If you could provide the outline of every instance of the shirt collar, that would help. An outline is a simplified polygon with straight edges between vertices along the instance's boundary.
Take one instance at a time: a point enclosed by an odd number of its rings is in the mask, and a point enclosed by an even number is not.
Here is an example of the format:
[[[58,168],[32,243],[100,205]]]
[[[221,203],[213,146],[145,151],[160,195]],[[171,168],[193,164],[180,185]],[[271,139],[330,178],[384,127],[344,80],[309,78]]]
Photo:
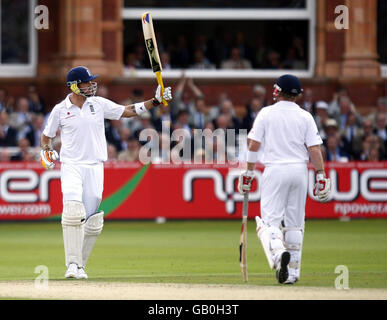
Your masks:
[[[71,101],[70,100],[71,92],[70,95],[69,93],[65,99],[65,105],[67,109],[71,108],[73,105]],[[86,104],[87,101],[88,103],[90,98],[86,98],[84,105],[85,104]]]
[[[68,110],[72,105],[73,105],[70,100],[70,95],[72,94],[68,94],[66,98],[65,99],[65,105]]]
[[[278,102],[277,101],[277,105],[287,107],[300,108],[299,105],[294,102],[289,101],[285,101],[283,100]]]

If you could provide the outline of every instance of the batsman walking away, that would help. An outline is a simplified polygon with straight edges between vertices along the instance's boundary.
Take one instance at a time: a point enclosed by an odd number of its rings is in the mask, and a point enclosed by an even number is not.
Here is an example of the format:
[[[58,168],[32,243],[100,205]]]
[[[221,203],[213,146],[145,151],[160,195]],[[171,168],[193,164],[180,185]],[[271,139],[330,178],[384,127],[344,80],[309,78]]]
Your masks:
[[[258,150],[263,146],[263,163],[265,167],[260,184],[261,192],[261,199],[260,203],[261,217],[256,216],[257,235],[261,243],[271,269],[275,269],[277,282],[287,284],[293,284],[300,279],[302,250],[304,234],[305,209],[308,181],[308,173],[307,164],[310,159],[316,171],[316,180],[314,188],[314,194],[320,202],[325,202],[329,199],[330,189],[330,180],[325,177],[324,164],[320,147],[322,141],[312,115],[298,106],[295,102],[303,90],[299,79],[292,75],[287,74],[278,78],[274,87],[273,97],[276,103],[260,110],[248,135],[248,145],[246,171],[242,172],[239,178],[238,189],[243,194],[250,191],[256,163],[258,159]]]
[[[64,244],[66,272],[64,277],[68,278],[87,279],[88,277],[85,271],[86,264],[97,239],[102,232],[104,219],[104,212],[98,210],[102,199],[104,175],[104,169],[103,162],[107,160],[107,145],[105,135],[104,119],[116,120],[122,118],[128,118],[140,115],[148,110],[161,104],[163,99],[169,102],[172,98],[171,87],[165,88],[162,94],[161,86],[159,85],[153,98],[144,102],[123,106],[101,97],[95,96],[97,89],[97,83],[93,81],[98,75],[92,75],[86,67],[81,66],[71,69],[67,74],[66,83],[71,91],[64,100],[53,108],[41,137],[41,163],[47,169],[53,169],[55,165],[54,161],[60,159],[61,165],[61,187],[63,198],[63,210],[61,220]],[[61,143],[60,156],[52,148],[52,140],[56,135],[59,128]]]

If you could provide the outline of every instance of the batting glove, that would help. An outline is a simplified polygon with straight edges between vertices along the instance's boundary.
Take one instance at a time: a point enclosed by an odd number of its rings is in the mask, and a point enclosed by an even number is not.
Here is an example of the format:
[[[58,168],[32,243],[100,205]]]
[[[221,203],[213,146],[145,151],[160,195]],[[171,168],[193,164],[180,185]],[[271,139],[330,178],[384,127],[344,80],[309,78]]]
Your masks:
[[[172,99],[172,94],[171,87],[169,87],[165,88],[162,97],[161,94],[161,88],[160,84],[157,88],[155,95],[155,99],[161,104],[163,99],[167,101],[173,100]]]
[[[313,194],[317,197],[320,202],[327,202],[328,200],[331,189],[331,184],[330,179],[327,179],[324,174],[321,173],[316,175],[316,182],[314,188]]]
[[[41,156],[40,159],[42,165],[45,169],[50,170],[54,168],[55,166],[55,165],[54,161],[59,159],[59,157],[58,153],[54,150],[47,149],[45,150],[41,150],[40,155]]]
[[[238,185],[238,190],[241,194],[245,194],[243,193],[250,191],[251,187],[252,181],[254,177],[255,176],[254,171],[248,170],[240,174]]]

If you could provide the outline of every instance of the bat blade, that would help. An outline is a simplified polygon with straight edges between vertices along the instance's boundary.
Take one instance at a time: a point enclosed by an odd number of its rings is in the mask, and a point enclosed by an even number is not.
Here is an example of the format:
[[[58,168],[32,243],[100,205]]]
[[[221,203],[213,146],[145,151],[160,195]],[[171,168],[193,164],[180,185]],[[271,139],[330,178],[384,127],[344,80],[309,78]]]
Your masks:
[[[248,205],[248,193],[246,192],[244,196],[243,207],[241,232],[240,243],[239,249],[240,257],[239,256],[241,270],[243,277],[244,282],[248,282],[247,263],[247,227]]]
[[[146,47],[150,61],[151,66],[153,71],[156,75],[157,81],[161,88],[161,96],[164,91],[163,81],[161,76],[162,66],[159,54],[158,49],[157,43],[154,30],[152,17],[150,12],[145,12],[142,16],[142,25],[145,42]],[[163,103],[166,107],[168,104],[163,98]]]

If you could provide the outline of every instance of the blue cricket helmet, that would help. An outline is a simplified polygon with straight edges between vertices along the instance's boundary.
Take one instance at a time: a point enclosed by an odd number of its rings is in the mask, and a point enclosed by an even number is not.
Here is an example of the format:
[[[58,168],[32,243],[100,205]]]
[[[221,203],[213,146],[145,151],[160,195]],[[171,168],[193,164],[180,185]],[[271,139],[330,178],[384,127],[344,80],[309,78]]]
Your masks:
[[[97,87],[97,83],[94,83],[89,87],[85,89],[81,90],[78,86],[79,83],[87,83],[97,78],[99,76],[97,75],[93,75],[89,70],[89,69],[83,66],[79,66],[71,69],[68,73],[66,77],[66,83],[69,88],[76,94],[78,94],[82,95],[86,97],[94,96],[96,92]]]
[[[302,93],[303,91],[300,80],[296,76],[289,74],[285,74],[277,79],[276,83],[274,86],[279,92],[295,96]]]
[[[78,66],[71,69],[68,73],[66,77],[66,85],[71,86],[75,81],[78,85],[78,83],[86,83],[97,78],[99,76],[97,75],[92,75],[88,68],[82,66]]]

